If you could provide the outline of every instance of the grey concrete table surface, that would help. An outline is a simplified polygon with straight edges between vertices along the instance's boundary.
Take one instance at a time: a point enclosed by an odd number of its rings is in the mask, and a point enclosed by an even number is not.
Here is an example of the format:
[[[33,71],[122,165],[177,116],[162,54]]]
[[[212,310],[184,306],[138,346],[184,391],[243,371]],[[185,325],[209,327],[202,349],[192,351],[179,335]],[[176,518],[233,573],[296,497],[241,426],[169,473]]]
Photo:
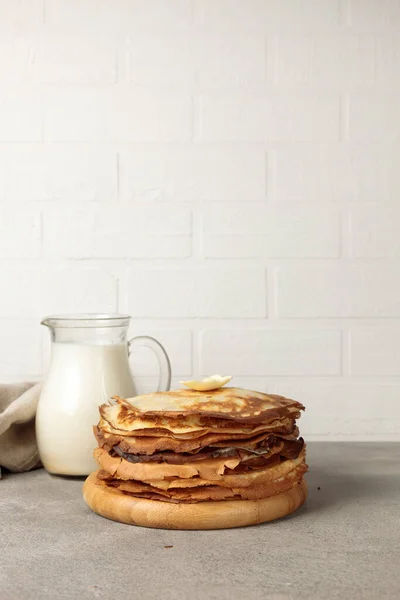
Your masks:
[[[173,531],[148,529],[120,524],[99,517],[86,507],[81,496],[82,480],[51,476],[42,469],[25,474],[7,475],[0,482],[0,600],[42,600],[75,599],[84,600],[125,598],[176,600],[235,600],[350,599],[375,600],[400,598],[400,444],[367,443],[309,443],[308,448],[309,475],[309,500],[296,514],[276,522],[246,528],[210,531]]]

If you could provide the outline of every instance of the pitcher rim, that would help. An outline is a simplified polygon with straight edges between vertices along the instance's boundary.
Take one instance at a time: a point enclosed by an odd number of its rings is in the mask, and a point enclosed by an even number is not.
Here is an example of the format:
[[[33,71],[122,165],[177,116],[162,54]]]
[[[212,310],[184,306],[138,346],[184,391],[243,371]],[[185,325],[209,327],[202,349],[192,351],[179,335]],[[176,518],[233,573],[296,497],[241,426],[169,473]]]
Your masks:
[[[78,313],[76,314],[57,314],[44,317],[41,321],[41,325],[49,327],[115,327],[128,325],[130,320],[130,315],[115,313]]]

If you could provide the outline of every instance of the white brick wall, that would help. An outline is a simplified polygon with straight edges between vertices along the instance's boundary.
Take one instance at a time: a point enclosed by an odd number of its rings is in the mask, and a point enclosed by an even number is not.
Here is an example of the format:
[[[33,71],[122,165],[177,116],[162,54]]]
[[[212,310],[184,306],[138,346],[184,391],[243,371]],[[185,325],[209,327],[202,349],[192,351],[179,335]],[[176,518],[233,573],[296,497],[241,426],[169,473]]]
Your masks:
[[[219,371],[235,375],[235,384],[291,395],[308,405],[303,430],[309,438],[399,439],[400,423],[400,111],[400,2],[393,0],[0,0],[0,270],[3,282],[0,297],[0,380],[40,378],[49,358],[49,339],[38,323],[48,312],[127,311],[133,316],[130,334],[153,334],[166,346],[172,361],[174,386],[180,379]],[[132,354],[139,391],[154,388],[156,369],[152,354],[145,348]]]
[[[0,143],[13,142],[39,142],[43,141],[43,120],[42,105],[40,91],[32,86],[23,83],[18,85],[5,82],[1,84],[0,107]]]
[[[265,200],[268,182],[267,170],[268,156],[265,152],[250,144],[231,145],[226,144],[176,145],[161,145],[121,146],[119,157],[119,171],[120,193],[123,201],[150,200],[173,201],[173,200],[194,202],[199,200],[212,201],[244,201],[255,200]]]
[[[270,206],[266,203],[215,203],[204,207],[202,213],[203,252],[205,257],[214,258],[301,258],[338,257],[340,253],[340,230],[338,209],[334,206]]]
[[[255,142],[269,141],[276,142],[296,142],[301,141],[312,142],[326,140],[336,142],[339,138],[339,97],[334,94],[316,93],[291,93],[281,94],[271,93],[268,88],[261,91],[257,89],[251,92],[234,91],[205,94],[199,97],[199,141],[220,141],[241,142],[249,140]]]
[[[63,205],[67,206],[71,202],[94,201],[113,201],[117,200],[118,190],[117,151],[106,146],[87,144],[20,144],[0,144],[0,201],[6,201],[10,207],[16,202],[55,201],[54,208],[58,209]]]
[[[256,375],[260,376],[329,375],[340,375],[340,332],[323,330],[317,331],[300,330],[300,331],[264,329],[259,328],[255,330],[243,330],[225,331],[205,330],[201,338],[201,373],[205,375],[210,372],[220,368],[224,371],[232,370],[235,374],[249,376]]]
[[[226,268],[200,267],[196,268],[180,266],[173,268],[166,267],[147,269],[128,269],[125,285],[126,292],[121,299],[125,311],[135,317],[172,318],[256,318],[262,318],[267,316],[265,273],[262,268]]]
[[[192,253],[192,242],[191,211],[187,205],[167,204],[158,204],[154,202],[141,203],[115,206],[104,203],[50,207],[44,216],[43,249],[49,258],[112,258],[181,258],[190,257]]]

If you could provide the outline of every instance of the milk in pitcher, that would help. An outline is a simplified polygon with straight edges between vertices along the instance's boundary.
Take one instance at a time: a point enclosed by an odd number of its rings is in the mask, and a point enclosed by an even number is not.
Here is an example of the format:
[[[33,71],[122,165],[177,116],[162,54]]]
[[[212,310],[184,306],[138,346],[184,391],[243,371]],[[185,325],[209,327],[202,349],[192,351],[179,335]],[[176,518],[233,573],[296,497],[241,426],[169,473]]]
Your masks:
[[[136,395],[127,357],[127,344],[79,343],[54,342],[52,348],[51,363],[48,376],[43,388],[38,409],[36,427],[41,459],[49,472],[73,475],[84,475],[98,468],[97,463],[91,455],[96,444],[93,428],[99,421],[98,406],[108,401],[112,396],[131,397]]]

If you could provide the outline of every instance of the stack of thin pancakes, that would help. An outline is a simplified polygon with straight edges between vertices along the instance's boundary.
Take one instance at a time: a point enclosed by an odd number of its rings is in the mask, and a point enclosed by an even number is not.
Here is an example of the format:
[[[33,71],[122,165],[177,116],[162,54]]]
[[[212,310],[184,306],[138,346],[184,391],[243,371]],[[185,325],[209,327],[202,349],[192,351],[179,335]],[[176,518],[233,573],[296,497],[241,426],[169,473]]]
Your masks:
[[[101,420],[94,429],[98,445],[93,454],[101,467],[96,476],[99,483],[133,497],[172,503],[196,503],[204,501],[239,500],[257,500],[278,495],[302,483],[303,474],[307,471],[304,440],[298,436],[296,421],[304,407],[299,402],[282,397],[236,388],[228,387],[206,392],[183,390],[155,393],[128,399],[115,398],[115,404],[100,406]]]

